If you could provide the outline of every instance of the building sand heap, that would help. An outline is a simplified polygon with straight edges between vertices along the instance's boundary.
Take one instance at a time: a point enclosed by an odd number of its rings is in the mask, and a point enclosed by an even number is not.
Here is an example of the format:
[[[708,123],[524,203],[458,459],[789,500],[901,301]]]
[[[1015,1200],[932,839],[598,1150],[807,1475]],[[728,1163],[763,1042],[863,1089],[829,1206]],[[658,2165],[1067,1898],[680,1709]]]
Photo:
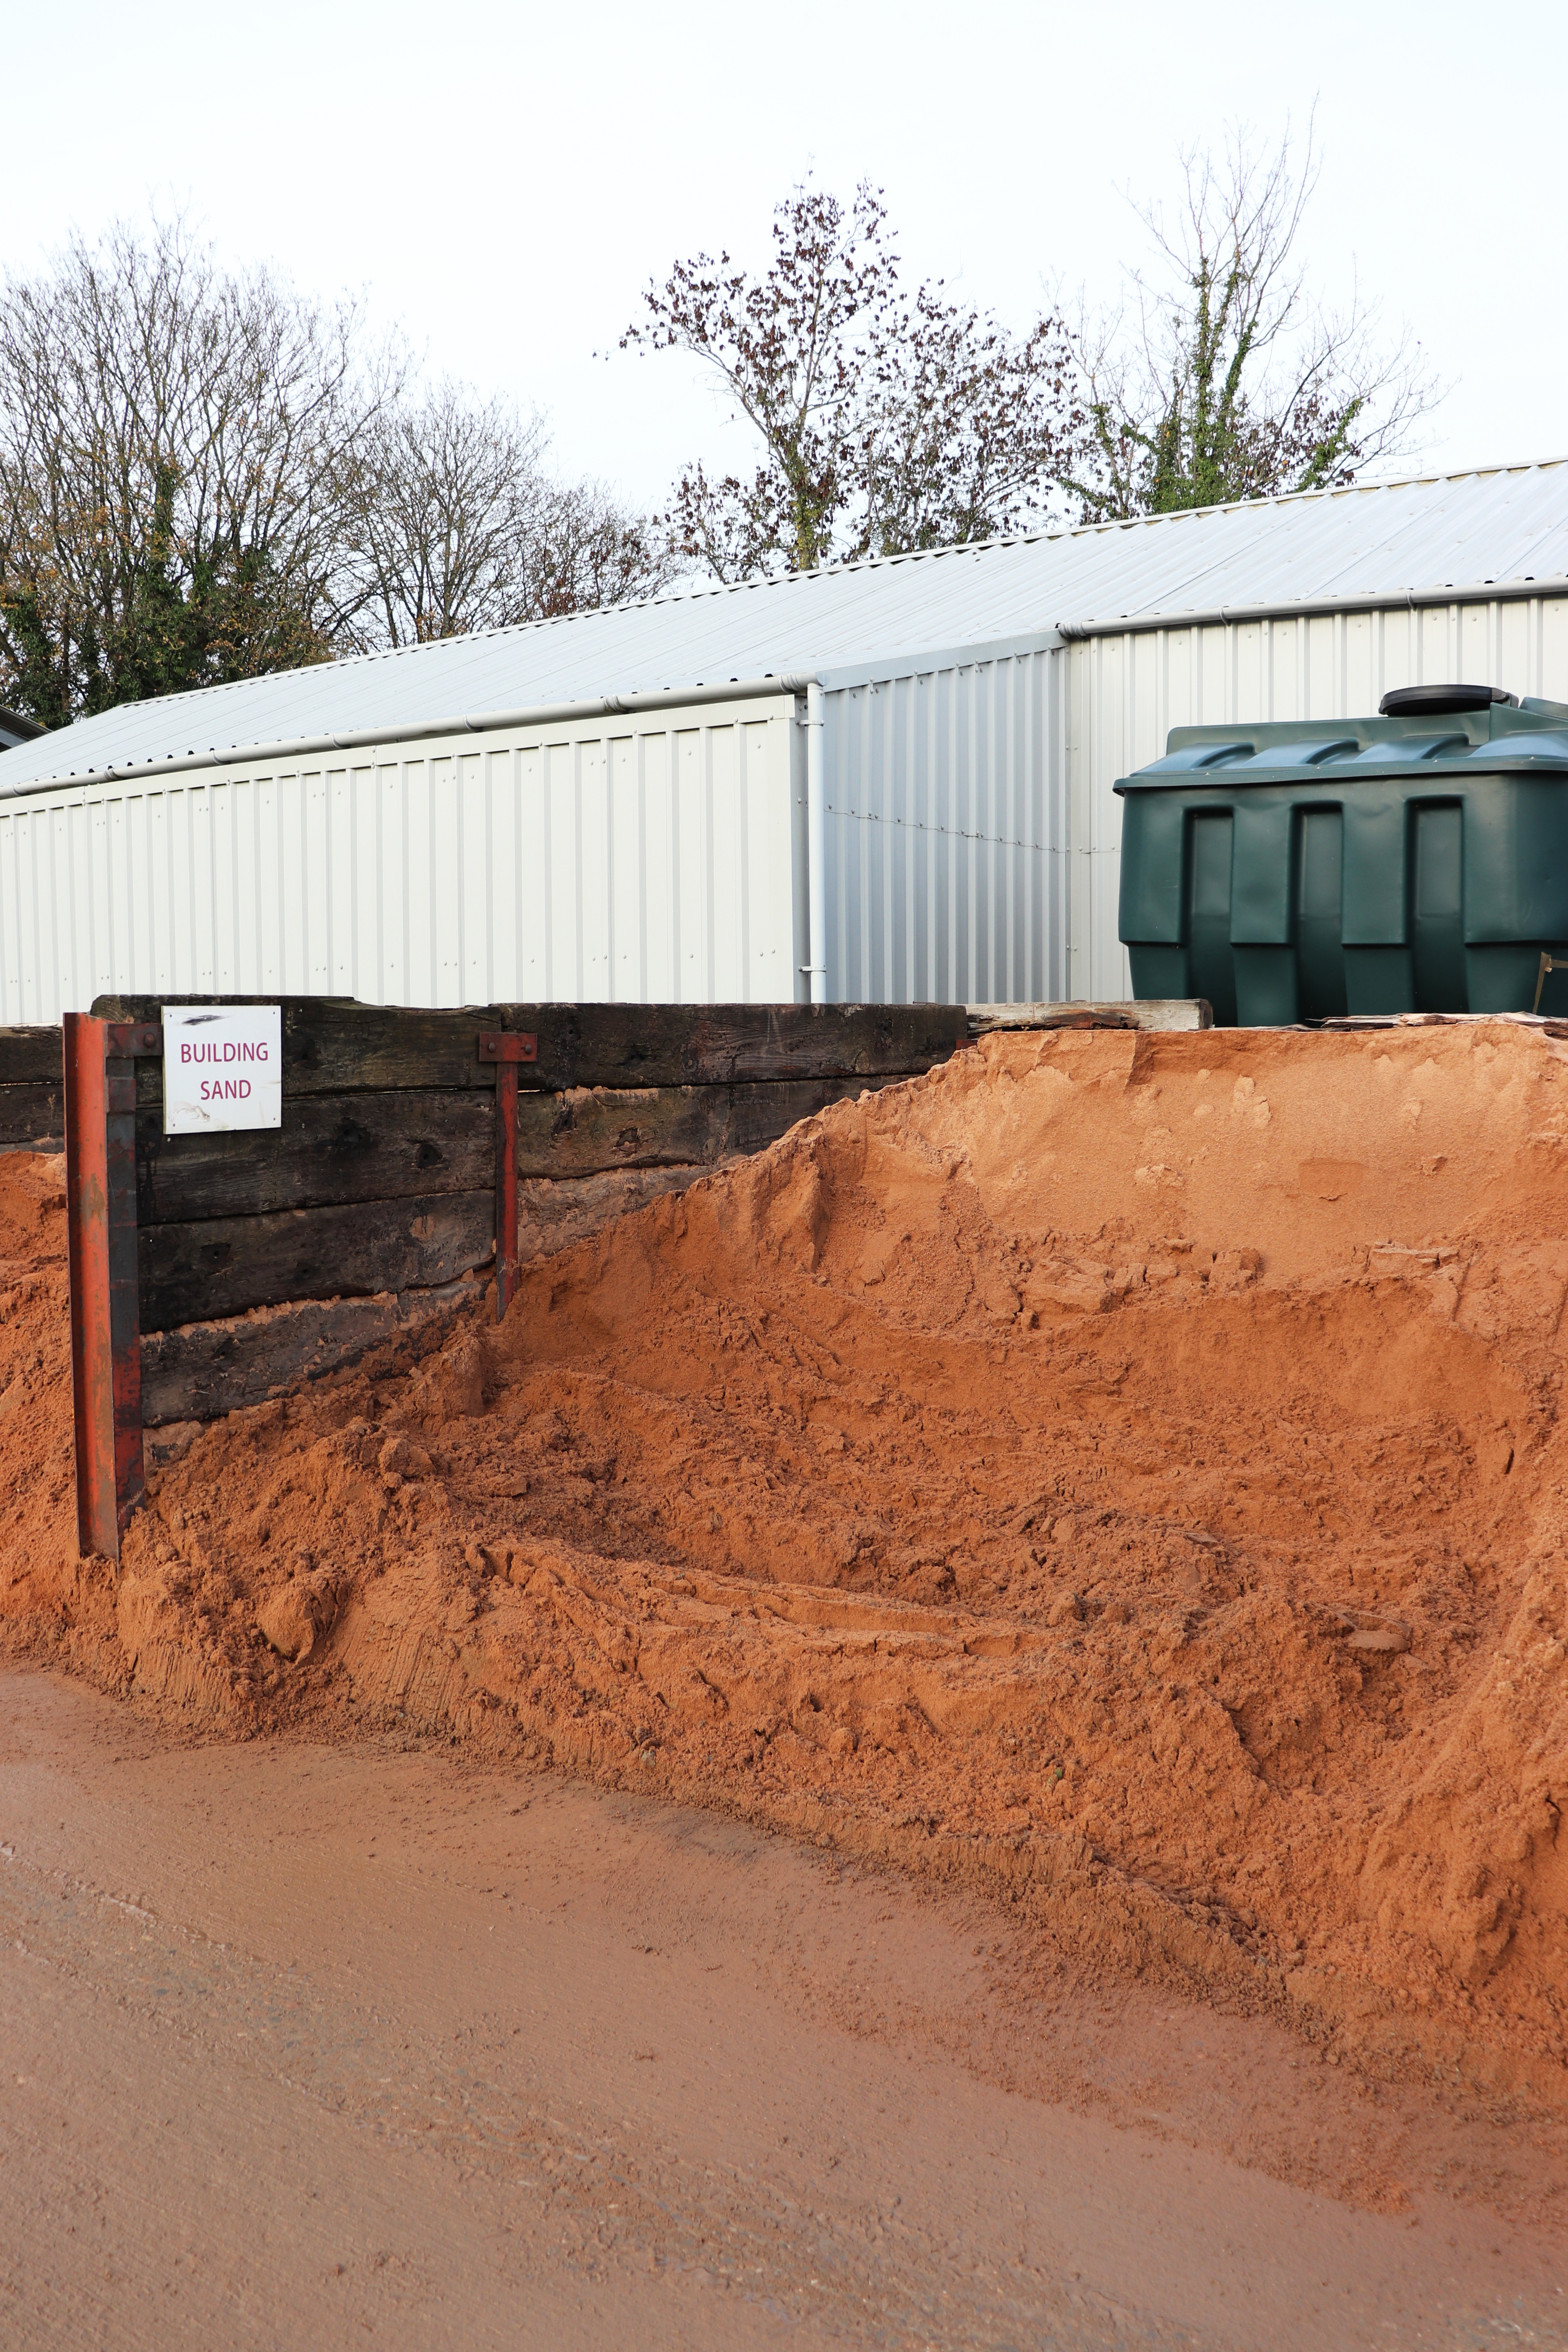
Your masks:
[[[1373,2066],[1450,2066],[1562,2103],[1568,2087],[1568,1444],[1559,1422],[1568,1283],[1568,1045],[1501,1023],[1340,1034],[998,1034],[926,1077],[834,1107],[772,1147],[529,1269],[503,1328],[470,1313],[443,1352],[418,1364],[390,1350],[343,1376],[203,1429],[166,1433],[120,1571],[75,1559],[62,1163],[20,1154],[0,1164],[1,1635],[11,1652],[83,1674],[207,1739],[297,1727],[319,1738],[435,1738],[672,1794],[999,1894],[1032,1928],[1041,1970],[1134,1972],[1295,2018],[1304,2034]]]

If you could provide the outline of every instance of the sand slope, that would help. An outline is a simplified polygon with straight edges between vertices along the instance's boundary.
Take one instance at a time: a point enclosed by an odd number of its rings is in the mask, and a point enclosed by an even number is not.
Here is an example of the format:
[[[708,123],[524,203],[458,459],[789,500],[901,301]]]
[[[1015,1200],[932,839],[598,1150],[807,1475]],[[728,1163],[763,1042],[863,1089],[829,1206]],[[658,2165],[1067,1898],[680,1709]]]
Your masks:
[[[1504,1024],[1345,1034],[998,1035],[925,1079],[833,1108],[772,1148],[534,1270],[500,1333],[475,1320],[432,1366],[382,1365],[206,1431],[156,1476],[119,1580],[72,1558],[58,1162],[11,1161],[0,1183],[11,1286],[0,1306],[0,1428],[8,1483],[0,1607],[14,1648],[58,1659],[207,1730],[308,1721],[327,1736],[390,1724],[658,1788],[1006,1892],[1035,1931],[1041,1966],[1173,1974],[1233,2006],[1268,2006],[1381,2066],[1442,2063],[1558,2098],[1568,2084],[1568,1648],[1563,1536],[1568,1454],[1557,1422],[1568,1276],[1568,1055],[1543,1034]]]

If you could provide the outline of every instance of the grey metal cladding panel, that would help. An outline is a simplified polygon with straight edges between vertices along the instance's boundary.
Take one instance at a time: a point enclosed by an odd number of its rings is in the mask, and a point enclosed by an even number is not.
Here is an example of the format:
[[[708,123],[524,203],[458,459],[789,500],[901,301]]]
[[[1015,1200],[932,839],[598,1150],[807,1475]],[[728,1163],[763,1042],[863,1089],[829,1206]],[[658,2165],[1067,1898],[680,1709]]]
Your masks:
[[[955,997],[972,987],[989,990],[997,1001],[1028,995],[1063,950],[1054,933],[1061,845],[1047,840],[1050,656],[1038,651],[986,664],[932,671],[878,687],[842,688],[826,697],[829,859],[830,995],[903,1000]]]
[[[1568,573],[1568,461],[1343,489],[985,543],[723,588],[689,590],[619,608],[373,656],[126,707],[0,753],[0,793],[40,780],[185,754],[438,722],[497,710],[922,654],[1079,622],[1295,599],[1386,593]]]

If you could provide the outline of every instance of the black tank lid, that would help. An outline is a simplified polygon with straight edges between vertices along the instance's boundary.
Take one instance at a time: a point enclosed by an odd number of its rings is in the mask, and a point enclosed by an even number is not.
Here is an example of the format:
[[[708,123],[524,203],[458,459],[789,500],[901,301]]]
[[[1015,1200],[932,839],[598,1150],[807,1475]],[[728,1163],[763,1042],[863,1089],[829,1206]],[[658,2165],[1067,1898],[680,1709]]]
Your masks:
[[[1454,683],[1416,686],[1385,692],[1378,706],[1380,717],[1438,716],[1486,709],[1496,703],[1518,707],[1519,697],[1498,688],[1474,684]]]

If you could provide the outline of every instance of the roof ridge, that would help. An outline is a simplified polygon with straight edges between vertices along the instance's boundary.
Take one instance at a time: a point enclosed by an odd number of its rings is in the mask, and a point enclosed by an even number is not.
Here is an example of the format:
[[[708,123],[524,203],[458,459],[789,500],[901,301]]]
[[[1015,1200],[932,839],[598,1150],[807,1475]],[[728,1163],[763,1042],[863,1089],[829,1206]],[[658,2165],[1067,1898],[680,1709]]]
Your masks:
[[[824,564],[816,573],[780,572],[733,582],[702,581],[628,601],[614,609],[628,613],[710,596],[717,598],[760,591],[811,577],[838,577],[904,564],[934,562],[995,549],[1180,523],[1253,508],[1280,507],[1433,484],[1465,481],[1507,473],[1530,473],[1568,465],[1568,455],[1445,469],[1439,468],[1257,498],[1218,501],[1210,505],[1091,522],[1059,524],[995,535],[942,547],[905,551]],[[489,639],[558,628],[593,617],[598,607],[468,633],[473,638]],[[380,654],[348,657],[351,661],[387,657]],[[410,646],[386,650],[400,653],[423,649]]]
[[[710,596],[716,598],[765,590],[805,578],[838,577],[905,564],[934,562],[996,549],[1181,523],[1254,508],[1290,506],[1318,500],[1372,495],[1382,491],[1478,479],[1500,474],[1538,472],[1568,464],[1568,455],[1445,469],[1439,468],[1257,498],[1218,501],[1210,505],[1091,522],[1061,524],[1001,534],[936,548],[918,549],[829,563],[812,573],[780,572],[730,583],[703,581],[627,602],[613,609],[628,613]],[[491,639],[565,626],[606,608],[590,608],[535,621],[501,625],[470,633],[474,638]],[[348,657],[352,660],[385,657],[378,655]],[[412,652],[421,648],[402,646],[389,651]]]

